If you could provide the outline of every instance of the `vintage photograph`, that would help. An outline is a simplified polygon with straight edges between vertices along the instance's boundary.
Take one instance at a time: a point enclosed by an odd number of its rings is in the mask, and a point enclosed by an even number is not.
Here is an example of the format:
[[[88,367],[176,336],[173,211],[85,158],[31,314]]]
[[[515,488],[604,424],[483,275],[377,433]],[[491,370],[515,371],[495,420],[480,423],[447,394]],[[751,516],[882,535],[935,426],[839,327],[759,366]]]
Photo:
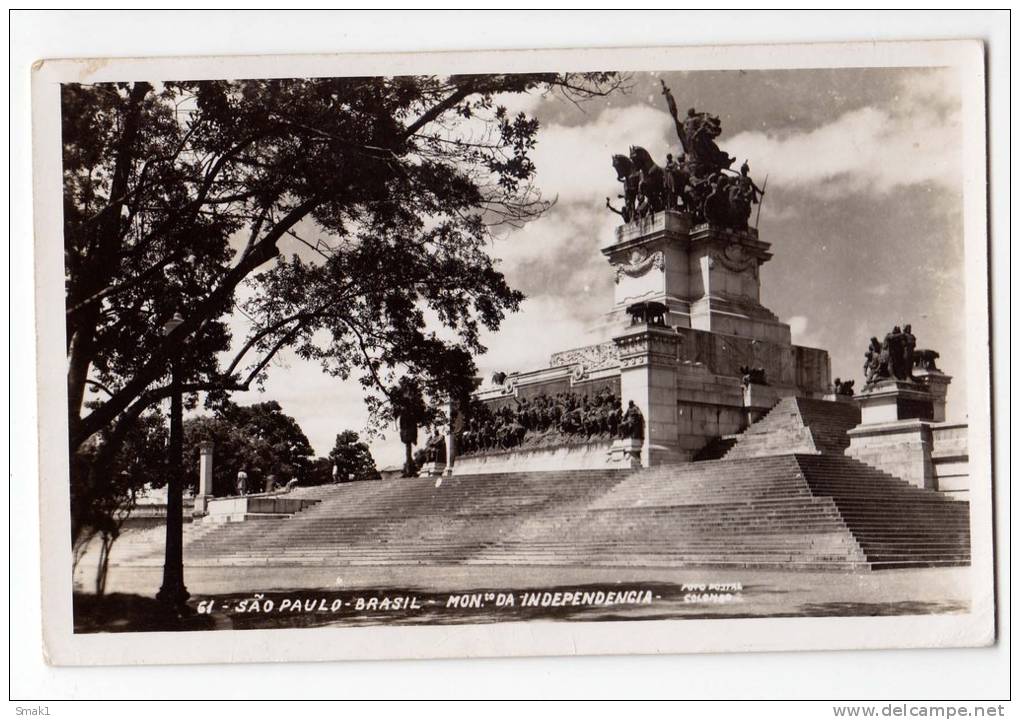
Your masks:
[[[609,52],[601,58],[463,54],[440,62],[321,63],[325,72],[254,74],[241,59],[210,77],[170,61],[44,65],[35,99],[59,110],[46,125],[54,169],[36,180],[54,192],[36,245],[49,247],[39,272],[64,283],[39,286],[64,321],[45,330],[65,350],[64,377],[39,378],[63,403],[45,452],[67,475],[41,478],[50,506],[49,600],[67,608],[66,637],[323,629],[454,627],[532,623],[547,628],[719,627],[749,619],[814,620],[815,642],[784,624],[764,647],[824,646],[827,624],[866,617],[877,624],[832,641],[832,646],[984,644],[992,638],[986,262],[981,45],[948,41],[891,48],[801,46],[748,62],[738,47],[711,54]],[[939,618],[968,627],[944,640],[896,634],[891,618],[934,629]],[[503,654],[486,645],[463,654]]]

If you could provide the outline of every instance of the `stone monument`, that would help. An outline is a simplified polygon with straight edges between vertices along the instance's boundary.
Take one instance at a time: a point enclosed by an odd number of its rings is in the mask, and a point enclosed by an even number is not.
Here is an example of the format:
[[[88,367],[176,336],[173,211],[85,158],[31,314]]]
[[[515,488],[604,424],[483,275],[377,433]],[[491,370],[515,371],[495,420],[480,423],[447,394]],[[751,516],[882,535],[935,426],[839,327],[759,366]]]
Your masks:
[[[504,374],[474,394],[476,400],[490,407],[526,407],[529,400],[569,395],[580,397],[607,391],[642,414],[644,429],[641,437],[576,433],[564,439],[570,446],[544,466],[536,451],[529,450],[528,463],[514,466],[534,470],[686,462],[715,438],[742,431],[786,396],[822,398],[832,394],[829,357],[826,351],[792,344],[790,327],[761,303],[761,267],[773,257],[770,246],[749,223],[753,206],[762,202],[766,188],[752,180],[747,160],[738,171],[730,169],[734,159],[717,146],[723,125],[718,117],[692,108],[682,117],[670,90],[662,86],[681,146],[659,165],[640,144],[612,156],[623,207],[606,204],[623,221],[599,248],[616,280],[609,310],[591,330],[593,344],[554,353],[547,368]],[[491,433],[482,420],[465,419],[465,447],[477,448],[477,439]],[[483,463],[456,459],[453,473],[498,472],[499,462]],[[522,425],[513,445],[498,448],[504,456],[528,445],[536,431]]]
[[[847,454],[871,465],[882,469],[919,487],[936,489],[936,473],[933,460],[935,425],[945,421],[945,402],[950,378],[936,367],[937,351],[917,348],[911,325],[893,327],[881,342],[873,336],[865,355],[864,369],[866,385],[854,398],[861,409],[861,424],[849,432],[851,442]]]

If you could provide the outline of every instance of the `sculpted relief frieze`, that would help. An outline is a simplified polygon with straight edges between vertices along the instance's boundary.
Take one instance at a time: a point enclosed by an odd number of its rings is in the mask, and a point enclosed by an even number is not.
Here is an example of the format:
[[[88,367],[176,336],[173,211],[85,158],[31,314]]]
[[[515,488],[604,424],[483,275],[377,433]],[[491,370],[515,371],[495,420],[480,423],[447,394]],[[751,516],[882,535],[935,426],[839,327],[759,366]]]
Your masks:
[[[728,270],[735,273],[750,272],[753,277],[758,278],[758,258],[747,252],[743,246],[734,243],[727,246],[723,252],[713,251],[709,254],[711,266],[717,263]]]
[[[550,367],[557,367],[575,365],[582,370],[583,374],[619,365],[617,349],[612,341],[604,343],[578,348],[553,354],[550,359]]]
[[[616,264],[616,283],[620,282],[621,276],[636,277],[642,276],[654,268],[660,271],[664,271],[665,263],[663,251],[650,252],[643,248],[635,248],[631,253],[627,262]]]

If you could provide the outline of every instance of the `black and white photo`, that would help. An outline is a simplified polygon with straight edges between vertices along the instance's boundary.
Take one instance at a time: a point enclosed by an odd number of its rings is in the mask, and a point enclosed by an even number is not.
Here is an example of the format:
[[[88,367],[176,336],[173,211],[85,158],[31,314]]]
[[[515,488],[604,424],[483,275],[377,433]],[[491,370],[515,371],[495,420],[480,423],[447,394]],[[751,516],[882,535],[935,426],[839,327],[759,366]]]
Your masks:
[[[63,359],[40,365],[40,412],[44,420],[44,615],[48,651],[57,663],[208,661],[234,657],[220,638],[271,633],[245,660],[530,654],[636,652],[982,645],[993,639],[990,442],[983,71],[980,43],[946,42],[828,46],[512,53],[191,60],[49,61],[36,70],[37,218],[40,353]]]

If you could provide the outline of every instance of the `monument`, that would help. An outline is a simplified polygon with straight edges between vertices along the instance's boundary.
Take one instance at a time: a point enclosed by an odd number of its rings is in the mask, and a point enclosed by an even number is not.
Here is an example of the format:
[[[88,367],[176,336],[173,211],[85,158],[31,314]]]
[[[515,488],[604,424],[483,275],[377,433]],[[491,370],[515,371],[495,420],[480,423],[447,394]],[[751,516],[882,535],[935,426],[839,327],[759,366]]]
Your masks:
[[[832,393],[828,352],[792,344],[790,327],[761,303],[761,266],[773,258],[770,246],[749,223],[753,207],[763,200],[765,189],[752,180],[747,160],[737,172],[730,167],[735,160],[715,144],[723,129],[719,118],[692,108],[681,118],[671,91],[662,85],[681,147],[660,166],[642,146],[631,146],[627,153],[611,156],[623,203],[619,210],[608,197],[605,204],[624,221],[600,248],[616,280],[611,306],[591,332],[595,343],[553,354],[547,367],[531,371],[503,373],[476,392],[473,404],[458,411],[458,457],[448,459],[448,472],[467,473],[640,465],[687,461],[714,439],[742,431],[786,396],[821,398]],[[622,431],[623,408],[632,406],[641,414],[643,430],[639,437]]]
[[[937,368],[936,363],[939,354],[935,350],[917,348],[911,325],[896,326],[880,340],[873,336],[866,351],[864,364],[865,386],[853,399],[861,407],[861,425],[849,432],[850,444],[847,454],[923,488],[957,490],[963,489],[944,485],[937,488],[940,473],[936,468],[940,456],[952,458],[953,454],[940,453],[936,446],[949,444],[941,436],[951,437],[953,428],[945,424],[945,406],[947,391],[952,378]]]

